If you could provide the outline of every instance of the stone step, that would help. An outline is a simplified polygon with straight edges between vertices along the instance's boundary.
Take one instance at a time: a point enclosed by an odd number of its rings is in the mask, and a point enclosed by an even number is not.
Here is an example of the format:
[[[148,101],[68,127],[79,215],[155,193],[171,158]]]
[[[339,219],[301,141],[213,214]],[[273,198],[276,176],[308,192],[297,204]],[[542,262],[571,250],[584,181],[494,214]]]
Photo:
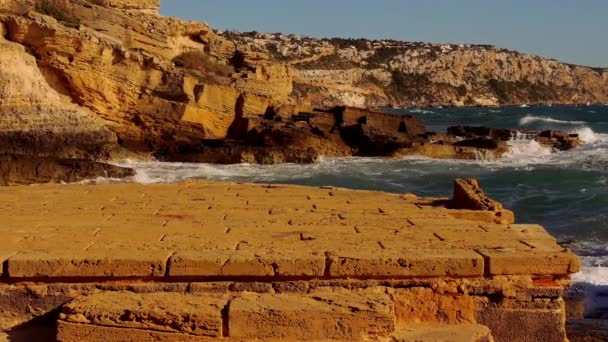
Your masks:
[[[332,340],[345,341],[357,341],[390,337],[395,328],[394,304],[388,295],[371,291],[362,292],[323,290],[318,290],[306,295],[286,294],[266,294],[242,293],[236,296],[221,296],[172,293],[158,293],[104,292],[77,298],[64,306],[58,324],[58,340],[62,342],[83,341],[204,341],[219,339],[239,341],[260,340],[291,341],[297,340],[314,341]]]
[[[393,342],[494,342],[490,329],[484,325],[474,324],[468,324],[466,325],[424,325],[410,326],[397,329],[393,336]]]

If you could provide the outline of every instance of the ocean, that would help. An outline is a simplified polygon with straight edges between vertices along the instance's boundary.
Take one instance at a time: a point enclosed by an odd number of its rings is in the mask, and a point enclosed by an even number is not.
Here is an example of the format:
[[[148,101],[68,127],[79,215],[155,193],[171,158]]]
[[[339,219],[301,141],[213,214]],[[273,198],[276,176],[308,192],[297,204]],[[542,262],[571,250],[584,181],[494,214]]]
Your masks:
[[[414,115],[425,121],[429,130],[444,132],[449,125],[468,125],[529,130],[562,130],[580,134],[586,145],[570,151],[554,153],[533,141],[522,139],[512,139],[510,151],[505,159],[489,160],[481,156],[475,161],[435,160],[419,157],[409,157],[398,160],[375,158],[349,158],[325,159],[315,165],[225,165],[141,162],[124,162],[120,165],[133,167],[139,172],[134,180],[140,182],[170,182],[199,178],[228,181],[330,186],[413,194],[432,197],[451,197],[453,180],[458,177],[477,178],[488,195],[515,211],[517,223],[541,223],[560,241],[567,242],[582,259],[584,269],[573,278],[577,283],[602,288],[608,285],[608,106],[597,106],[472,108],[460,109],[453,108],[388,110],[393,113]]]

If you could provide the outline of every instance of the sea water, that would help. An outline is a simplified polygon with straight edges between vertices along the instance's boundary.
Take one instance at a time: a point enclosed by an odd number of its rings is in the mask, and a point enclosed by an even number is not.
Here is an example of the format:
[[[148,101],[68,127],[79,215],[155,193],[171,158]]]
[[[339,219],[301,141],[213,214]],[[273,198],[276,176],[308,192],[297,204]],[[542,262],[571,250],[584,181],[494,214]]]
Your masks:
[[[587,144],[573,150],[556,153],[524,136],[516,136],[509,142],[510,150],[505,159],[493,160],[481,156],[475,161],[434,160],[420,157],[409,157],[399,160],[376,158],[351,158],[325,159],[314,165],[230,165],[126,162],[122,165],[133,167],[139,172],[133,180],[141,182],[173,182],[188,179],[205,179],[246,182],[281,183],[320,186],[327,185],[349,188],[378,190],[399,193],[413,193],[420,196],[451,197],[453,179],[457,177],[477,178],[489,195],[516,212],[518,223],[540,223],[561,241],[568,242],[572,249],[582,258],[583,271],[575,276],[575,281],[599,288],[608,285],[608,106],[586,107],[510,107],[502,108],[389,110],[393,113],[414,115],[425,121],[429,130],[443,132],[450,125],[469,125],[528,130],[556,129],[578,134]]]

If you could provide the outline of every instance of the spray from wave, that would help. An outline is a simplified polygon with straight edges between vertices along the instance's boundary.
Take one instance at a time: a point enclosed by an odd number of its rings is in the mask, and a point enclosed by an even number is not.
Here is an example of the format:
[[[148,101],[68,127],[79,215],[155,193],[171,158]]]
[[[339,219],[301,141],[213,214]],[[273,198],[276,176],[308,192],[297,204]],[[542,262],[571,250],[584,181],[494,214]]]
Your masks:
[[[583,128],[578,128],[573,131],[573,133],[575,133],[579,135],[579,139],[583,141],[584,143],[588,144],[596,142],[602,139],[601,135],[596,134],[591,128],[587,127],[581,127]]]

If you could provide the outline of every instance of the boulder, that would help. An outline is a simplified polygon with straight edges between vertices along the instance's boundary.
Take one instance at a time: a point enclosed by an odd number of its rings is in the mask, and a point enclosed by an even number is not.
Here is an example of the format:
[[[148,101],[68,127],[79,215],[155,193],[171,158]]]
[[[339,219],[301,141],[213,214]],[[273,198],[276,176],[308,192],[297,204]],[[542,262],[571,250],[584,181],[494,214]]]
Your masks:
[[[540,132],[535,140],[544,145],[563,151],[572,149],[583,144],[583,142],[580,138],[578,134],[572,134],[562,131],[555,131],[550,130],[546,131]]]
[[[485,127],[461,126],[452,126],[447,129],[447,133],[458,137],[475,138],[480,137],[503,141],[507,141],[511,139],[515,132],[509,129],[501,129]]]
[[[454,146],[467,147],[474,147],[482,149],[497,149],[505,144],[495,139],[488,138],[482,137],[472,139],[459,141],[453,144]]]

